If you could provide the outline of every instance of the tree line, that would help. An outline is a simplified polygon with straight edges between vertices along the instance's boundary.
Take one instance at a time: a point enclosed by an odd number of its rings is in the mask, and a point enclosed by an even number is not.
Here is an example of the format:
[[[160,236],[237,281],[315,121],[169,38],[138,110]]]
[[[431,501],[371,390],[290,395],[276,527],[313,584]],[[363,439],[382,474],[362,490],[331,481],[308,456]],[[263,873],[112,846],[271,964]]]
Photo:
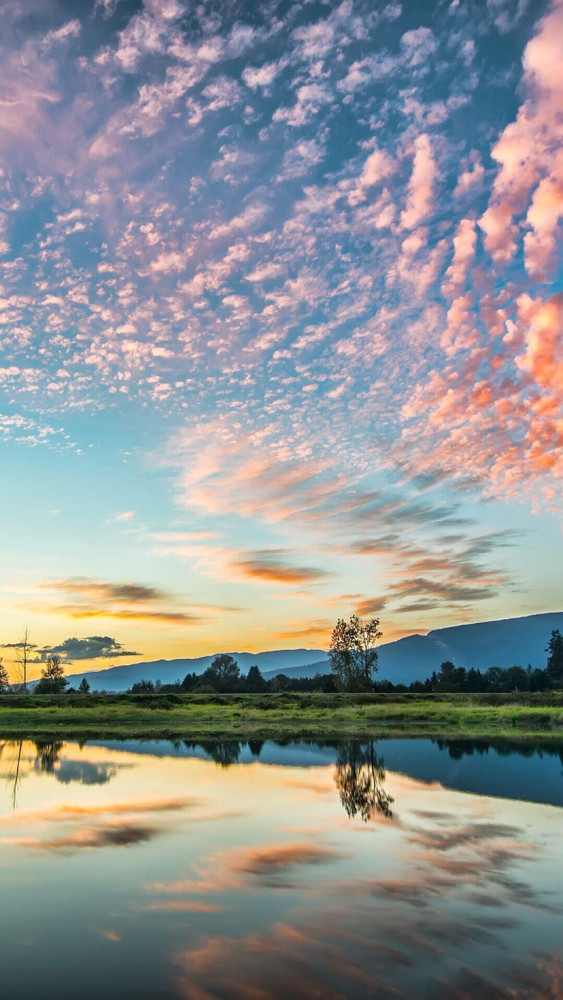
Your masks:
[[[451,661],[446,661],[425,680],[417,680],[408,685],[375,679],[378,666],[378,652],[374,644],[381,636],[378,619],[363,621],[355,615],[347,622],[341,618],[334,628],[328,653],[331,666],[331,674],[318,674],[313,677],[295,677],[280,673],[271,679],[265,678],[257,665],[251,666],[246,675],[242,673],[236,660],[231,654],[219,653],[202,674],[191,673],[171,684],[142,680],[132,685],[128,692],[134,694],[169,693],[254,693],[259,694],[283,692],[405,692],[422,693],[445,692],[535,692],[563,687],[563,637],[559,630],[553,630],[546,651],[548,655],[545,669],[517,666],[503,669],[495,665],[484,671],[473,668],[456,667]],[[59,655],[53,653],[46,661],[39,680],[34,686],[34,694],[88,694],[91,689],[85,677],[77,689],[70,687]],[[0,657],[0,694],[14,691]],[[26,631],[23,653],[25,672],[20,690],[27,690],[27,659],[28,635]]]

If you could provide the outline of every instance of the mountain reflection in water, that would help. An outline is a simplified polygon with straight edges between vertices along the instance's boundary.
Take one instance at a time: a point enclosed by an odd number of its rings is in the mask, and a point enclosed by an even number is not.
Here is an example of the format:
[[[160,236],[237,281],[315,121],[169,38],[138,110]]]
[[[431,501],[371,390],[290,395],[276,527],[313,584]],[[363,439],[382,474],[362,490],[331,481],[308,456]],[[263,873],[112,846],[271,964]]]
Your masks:
[[[428,741],[359,741],[281,744],[242,741],[80,745],[67,743],[6,741],[0,744],[0,768],[6,794],[0,801],[0,939],[3,943],[2,992],[9,1000],[96,998],[143,1000],[277,1000],[391,998],[431,1000],[561,1000],[560,930],[563,887],[560,859],[561,810],[551,806],[443,788],[433,762],[455,776],[460,765],[485,764],[500,789],[513,768],[536,767],[537,788],[561,782],[560,746],[504,747],[456,741],[439,746]],[[424,771],[424,781],[411,776],[408,769]]]

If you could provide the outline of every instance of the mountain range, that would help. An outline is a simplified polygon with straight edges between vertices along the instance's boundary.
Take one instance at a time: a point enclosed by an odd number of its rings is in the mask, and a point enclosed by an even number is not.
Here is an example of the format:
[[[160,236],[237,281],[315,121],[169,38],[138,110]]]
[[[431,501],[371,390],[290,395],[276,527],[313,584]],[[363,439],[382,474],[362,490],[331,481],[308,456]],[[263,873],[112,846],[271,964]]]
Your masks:
[[[563,631],[563,611],[435,629],[425,635],[415,634],[379,646],[378,678],[408,684],[417,679],[424,680],[446,660],[452,661],[456,666],[473,667],[484,670],[491,666],[505,668],[516,665],[545,668],[547,644],[553,630]],[[164,683],[172,683],[190,673],[203,674],[214,658],[215,654],[194,658],[164,659],[110,667],[103,670],[78,673],[67,676],[74,688],[85,678],[93,689],[115,692],[126,690],[140,680],[160,680]],[[330,663],[326,651],[318,649],[296,649],[247,653],[231,652],[243,673],[256,663],[267,680],[281,673],[296,677],[309,677],[330,672]]]

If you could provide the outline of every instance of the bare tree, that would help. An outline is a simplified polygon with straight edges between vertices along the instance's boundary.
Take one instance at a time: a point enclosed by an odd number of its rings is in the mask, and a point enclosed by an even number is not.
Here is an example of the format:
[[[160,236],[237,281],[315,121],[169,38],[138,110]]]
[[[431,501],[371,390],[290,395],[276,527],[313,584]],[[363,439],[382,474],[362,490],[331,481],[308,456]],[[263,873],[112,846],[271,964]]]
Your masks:
[[[19,681],[24,692],[27,692],[27,670],[31,652],[33,647],[29,640],[29,627],[26,625],[23,631],[21,641],[17,644],[16,661],[16,668]]]

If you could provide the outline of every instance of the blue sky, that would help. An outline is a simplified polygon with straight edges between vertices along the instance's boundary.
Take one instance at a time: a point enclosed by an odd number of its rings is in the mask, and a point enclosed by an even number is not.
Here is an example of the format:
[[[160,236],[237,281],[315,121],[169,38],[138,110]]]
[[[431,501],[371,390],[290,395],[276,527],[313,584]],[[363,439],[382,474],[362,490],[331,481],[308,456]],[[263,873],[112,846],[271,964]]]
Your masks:
[[[2,547],[3,559],[2,643],[15,643],[27,623],[40,659],[55,648],[69,661],[105,666],[121,655],[157,658],[233,649],[326,645],[336,618],[354,613],[379,616],[385,639],[438,626],[561,608],[562,339],[561,222],[563,215],[563,4],[516,0],[229,4],[115,0],[3,0],[0,89],[0,438],[3,443]]]

